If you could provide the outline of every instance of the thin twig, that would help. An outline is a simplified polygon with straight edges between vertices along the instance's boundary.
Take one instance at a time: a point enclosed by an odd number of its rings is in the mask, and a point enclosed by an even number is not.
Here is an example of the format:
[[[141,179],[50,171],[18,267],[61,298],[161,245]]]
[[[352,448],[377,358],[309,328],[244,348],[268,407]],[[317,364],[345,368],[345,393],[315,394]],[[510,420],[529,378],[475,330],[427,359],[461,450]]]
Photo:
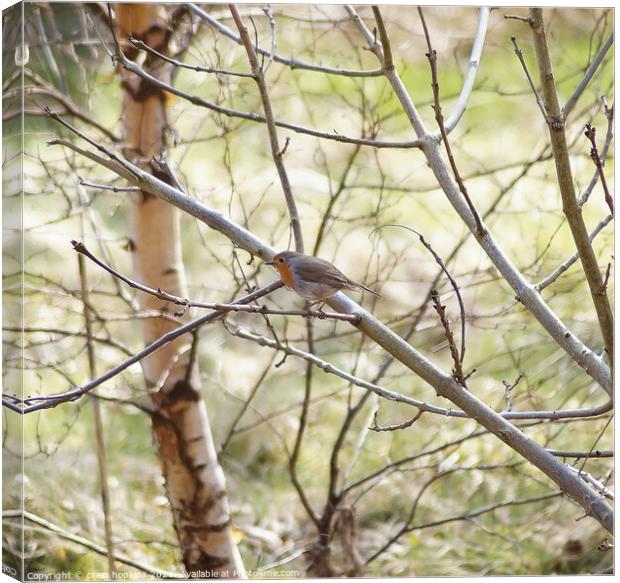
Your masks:
[[[585,135],[591,143],[591,148],[590,155],[598,171],[603,189],[606,202],[610,210],[612,218],[614,214],[614,205],[613,198],[609,190],[603,169],[604,163],[597,146],[596,141],[596,128],[588,123],[586,127]]]
[[[597,70],[601,64],[605,56],[611,47],[614,41],[614,33],[612,32],[587,69],[582,79],[562,109],[562,113],[565,119],[566,119],[583,93]]]
[[[3,395],[3,404],[23,414],[31,413],[38,410],[52,408],[66,402],[78,400],[85,394],[104,383],[145,358],[163,346],[168,344],[177,338],[201,326],[214,321],[224,316],[226,312],[214,311],[175,329],[165,334],[150,344],[145,348],[119,364],[111,370],[81,386],[75,387],[67,391],[53,395],[29,397],[15,400],[15,396]],[[281,281],[277,281],[238,300],[234,303],[243,304],[250,303],[279,289],[284,285]]]
[[[40,526],[64,539],[89,549],[105,557],[108,551],[105,546],[93,542],[83,537],[67,531],[56,525],[32,513],[21,510],[4,510],[2,513],[3,518],[23,518]],[[117,561],[153,576],[168,579],[181,579],[186,580],[185,575],[170,572],[138,562],[126,556],[117,553],[114,557]],[[18,525],[22,528],[22,522]],[[6,522],[7,525],[12,523]]]
[[[420,524],[409,526],[403,530],[399,537],[403,534],[415,531],[444,525],[452,522],[465,520],[469,521],[478,516],[491,512],[500,508],[522,505],[545,501],[564,495],[563,491],[557,491],[549,494],[527,498],[506,501],[485,506],[475,510],[450,517]],[[381,549],[369,557],[364,563],[367,564],[374,560],[384,552],[384,546]]]
[[[139,187],[133,186],[123,187],[119,187],[111,185],[100,184],[96,183],[80,178],[79,180],[79,184],[88,188],[93,188],[102,190],[106,190],[118,193],[125,192],[135,192],[140,191]]]
[[[376,20],[383,53],[383,68],[384,72],[388,72],[394,70],[394,64],[391,49],[391,43],[386,42],[387,34],[382,16],[377,5],[372,7],[374,18]]]
[[[514,47],[514,51],[518,58],[524,71],[529,84],[534,95],[538,106],[542,114],[544,120],[549,124],[549,120],[542,97],[540,95],[530,74],[524,59],[522,50],[518,46],[516,37],[512,36],[511,40]],[[529,23],[532,22],[530,18],[524,20]]]
[[[450,282],[458,300],[460,312],[461,326],[461,347],[458,362],[461,369],[463,364],[465,352],[466,322],[466,318],[464,302],[458,285],[441,258],[434,250],[430,244],[426,241],[422,234],[412,228],[398,224],[388,224],[378,227],[375,231],[385,227],[396,227],[405,229],[417,235],[420,241],[424,246],[432,255],[439,266]],[[431,287],[429,298],[431,298],[434,290]]]
[[[437,291],[433,290],[431,294],[432,302],[442,324],[454,364],[453,375],[455,379],[465,388],[466,384],[461,364],[461,360],[448,319],[445,312],[445,306],[442,305]]]
[[[352,384],[368,390],[387,400],[407,404],[426,412],[451,417],[467,419],[471,417],[461,410],[438,407],[397,392],[386,389],[372,382],[367,381],[349,373],[318,357],[312,353],[283,344],[241,328],[233,328],[229,326],[227,330],[236,336],[255,342],[259,345],[282,351],[288,354],[308,361],[328,374],[333,374]],[[504,419],[544,419],[555,420],[573,418],[595,417],[606,414],[613,409],[613,403],[609,401],[603,405],[591,408],[566,410],[532,411],[503,412],[499,413]]]
[[[550,274],[534,286],[539,291],[541,291],[557,280],[560,275],[566,271],[575,263],[579,260],[579,254],[575,253],[561,264]],[[610,223],[613,218],[612,215],[609,215],[598,224],[589,236],[589,237],[591,243],[597,235]]]
[[[468,68],[463,80],[462,87],[457,101],[444,125],[446,132],[449,134],[453,131],[466,110],[474,85],[481,58],[488,26],[491,9],[485,6],[479,7],[479,16],[477,28],[469,59]]]
[[[207,67],[185,63],[161,53],[150,47],[145,43],[129,34],[127,39],[130,44],[177,67],[188,69],[197,72],[213,74],[225,76],[233,76],[246,78],[253,77],[251,73],[238,72],[209,67]]]
[[[607,498],[611,500],[615,500],[615,496],[613,492],[608,489],[600,480],[598,480],[593,476],[590,473],[579,470],[569,465],[570,470],[574,472],[582,479],[587,483],[592,485],[600,494]],[[591,456],[585,456],[588,457],[593,457]]]
[[[270,370],[275,360],[276,352],[274,352],[273,356],[265,367],[250,391],[247,398],[244,400],[243,405],[238,412],[231,424],[225,436],[220,445],[218,456],[222,456],[225,452],[231,439],[234,435],[238,424],[249,407],[252,401],[257,393]]]
[[[294,443],[293,450],[288,457],[288,464],[291,481],[299,497],[301,503],[309,517],[319,532],[321,528],[321,519],[314,509],[302,484],[298,472],[298,465],[302,444],[306,431],[312,393],[312,368],[309,360],[305,373],[304,394]],[[312,323],[308,322],[306,327],[307,331],[307,339],[310,352],[312,354],[314,349]],[[284,348],[285,359],[290,352]],[[330,463],[330,484],[332,474],[331,465]]]
[[[603,290],[606,291],[610,276],[611,268],[612,264],[609,262],[606,269],[605,275],[603,281]]]
[[[123,161],[111,150],[101,145],[83,133],[77,130],[69,124],[59,115],[48,107],[45,105],[44,110],[47,114],[50,117],[74,133],[75,133],[97,149],[119,164],[123,165]]]
[[[283,149],[280,147],[273,113],[263,70],[258,61],[257,55],[247,29],[235,5],[230,3],[229,8],[237,27],[248,56],[254,79],[259,89],[269,136],[272,155],[281,183],[287,205],[294,237],[296,252],[304,253],[304,244],[299,215],[287,172],[283,160]]]
[[[604,97],[600,98],[603,102],[605,110],[605,115],[607,119],[607,129],[604,143],[600,157],[604,165],[613,137],[614,106],[608,107],[608,106]],[[586,188],[579,198],[578,203],[579,207],[582,208],[588,200],[599,179],[599,174],[598,169],[595,169],[594,175]]]
[[[429,32],[424,18],[422,8],[418,6],[418,10],[423,27],[428,49],[427,57],[430,65],[431,71],[435,118],[438,125],[450,164],[452,170],[459,189],[465,200],[474,219],[478,237],[483,237],[486,232],[478,212],[473,203],[470,197],[464,182],[459,172],[450,146],[446,129],[444,125],[444,120],[440,102],[439,89],[436,61],[436,53],[432,48]]]
[[[523,22],[529,24],[532,20],[528,17],[524,17],[516,15],[504,15],[504,19],[507,20],[515,20]]]
[[[114,557],[114,547],[107,464],[101,405],[100,401],[92,399],[96,446],[99,475],[99,484],[104,522],[104,531],[108,565],[108,578],[114,578],[116,573]],[[88,281],[87,271],[84,256],[78,255],[78,267],[80,282],[80,287],[83,303],[84,319],[86,335],[86,348],[88,363],[89,378],[97,378],[95,346],[93,341],[92,320],[92,314],[90,308]],[[84,221],[82,215],[81,228],[84,236]],[[88,201],[81,199],[82,204],[86,205]]]
[[[611,458],[615,456],[614,451],[610,450],[577,451],[561,450],[547,449],[551,454],[557,457],[568,458]]]
[[[606,422],[600,431],[597,437],[589,451],[590,453],[594,451],[598,443],[611,423],[614,416],[611,416]],[[591,457],[589,456],[584,456],[583,461],[579,469],[580,475],[583,471],[585,466]]]
[[[191,307],[222,311],[223,312],[240,312],[288,316],[299,316],[308,318],[331,319],[350,322],[356,324],[359,320],[359,316],[332,312],[325,312],[314,310],[286,310],[272,309],[259,305],[244,305],[194,301],[186,298],[182,298],[166,292],[160,289],[155,289],[135,281],[119,272],[99,259],[89,251],[83,243],[75,241],[71,241],[75,251],[85,256],[109,273],[133,288],[163,300],[181,306],[183,310]]]
[[[264,63],[261,67],[265,73],[270,67],[273,62],[277,47],[277,35],[276,24],[275,19],[272,12],[271,6],[266,6],[268,7],[262,9],[264,13],[268,20],[271,32],[271,46],[268,60],[266,66]],[[259,43],[256,43],[257,48]]]
[[[299,69],[349,77],[378,77],[382,75],[382,69],[364,70],[350,70],[307,63],[293,58],[286,58],[274,52],[273,60],[291,68],[292,70]],[[242,44],[241,38],[231,29],[222,24],[212,16],[194,4],[188,3],[187,6],[198,16],[225,36],[240,45]],[[269,56],[271,52],[255,45],[256,52],[262,55]]]
[[[400,430],[410,427],[420,419],[424,412],[423,410],[419,410],[415,416],[410,419],[400,423],[382,426],[378,425],[376,421],[377,414],[376,412],[373,420],[373,424],[368,428],[371,430],[377,432],[389,432],[393,431]]]
[[[218,104],[206,100],[199,96],[190,94],[162,81],[146,71],[136,63],[125,56],[122,51],[118,51],[114,58],[119,61],[124,68],[148,82],[153,86],[184,99],[197,106],[206,108],[226,116],[239,118],[258,123],[266,123],[265,117],[259,114],[224,107]],[[282,121],[275,119],[274,124],[278,127],[290,130],[294,132],[343,143],[357,144],[379,148],[421,148],[423,143],[419,140],[405,141],[394,141],[352,137],[336,132],[327,132],[316,130],[295,124]],[[381,69],[377,73],[381,75]]]
[[[512,408],[512,392],[524,375],[520,374],[512,384],[504,380],[501,382],[504,386],[505,406],[504,411],[510,412]]]
[[[47,95],[65,107],[68,113],[97,129],[111,140],[116,143],[120,142],[120,138],[107,128],[96,120],[87,112],[83,110],[67,95],[59,91],[52,85],[46,82],[46,80],[29,69],[24,68],[24,76],[29,78],[40,87],[23,87],[24,96],[38,93]],[[5,93],[4,98],[9,97]]]

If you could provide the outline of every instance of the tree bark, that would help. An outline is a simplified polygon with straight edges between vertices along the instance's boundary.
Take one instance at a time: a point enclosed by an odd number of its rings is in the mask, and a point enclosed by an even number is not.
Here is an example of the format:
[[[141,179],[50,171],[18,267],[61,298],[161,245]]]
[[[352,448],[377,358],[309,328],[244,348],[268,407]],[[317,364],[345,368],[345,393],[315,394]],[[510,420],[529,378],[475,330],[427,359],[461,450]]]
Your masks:
[[[182,336],[143,361],[144,374],[156,413],[152,417],[153,434],[157,445],[167,492],[184,564],[189,577],[243,577],[243,567],[240,556],[232,538],[229,509],[224,474],[218,462],[205,405],[199,394],[199,375],[187,349],[192,336]],[[183,297],[187,294],[180,239],[178,210],[168,203],[146,192],[137,192],[132,197],[132,230],[130,247],[133,257],[135,278],[147,285]],[[156,174],[163,180],[168,181],[152,164],[152,160],[165,154],[167,126],[165,93],[121,68],[120,72],[123,96],[124,155],[135,164]],[[124,54],[133,59],[138,51],[126,41],[130,34],[161,53],[166,54],[171,33],[165,7],[155,4],[116,4],[116,30]],[[144,339],[148,344],[177,326],[164,318],[144,319]],[[148,54],[143,66],[154,76],[170,83],[171,65]],[[140,307],[145,310],[170,310],[170,304],[147,294],[139,293]],[[183,318],[190,318],[189,310]]]
[[[530,21],[532,29],[547,121],[564,213],[570,228],[583,268],[597,315],[610,367],[613,368],[613,354],[614,328],[613,317],[605,283],[599,267],[597,258],[590,240],[575,190],[565,130],[565,121],[558,97],[545,33],[542,8],[531,8],[530,13]]]

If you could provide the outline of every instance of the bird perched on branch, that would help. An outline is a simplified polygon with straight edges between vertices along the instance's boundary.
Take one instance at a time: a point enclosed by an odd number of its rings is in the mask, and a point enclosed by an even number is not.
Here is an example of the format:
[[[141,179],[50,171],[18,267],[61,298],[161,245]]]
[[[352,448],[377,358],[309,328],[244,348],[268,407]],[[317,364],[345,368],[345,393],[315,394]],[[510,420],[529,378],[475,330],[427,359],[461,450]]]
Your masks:
[[[268,264],[273,266],[278,272],[284,284],[295,291],[300,297],[313,302],[324,302],[342,289],[363,290],[381,298],[380,294],[362,284],[352,281],[333,265],[326,260],[291,251],[277,253]]]

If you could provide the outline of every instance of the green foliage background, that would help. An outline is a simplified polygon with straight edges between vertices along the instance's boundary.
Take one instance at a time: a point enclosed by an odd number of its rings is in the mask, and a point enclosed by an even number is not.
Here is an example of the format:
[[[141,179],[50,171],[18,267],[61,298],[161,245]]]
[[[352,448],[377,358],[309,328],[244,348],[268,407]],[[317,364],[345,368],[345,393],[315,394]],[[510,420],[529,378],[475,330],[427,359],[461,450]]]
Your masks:
[[[379,288],[385,299],[374,303],[365,296],[362,303],[398,332],[405,332],[437,271],[435,262],[409,232],[375,228],[393,222],[418,229],[444,258],[466,233],[418,150],[359,149],[319,253],[352,277]],[[82,239],[77,177],[122,186],[109,173],[45,141],[67,132],[44,117],[25,116],[24,197],[20,196],[19,172],[5,162],[4,218],[5,321],[19,322],[20,237],[11,224],[23,206],[25,326],[70,330],[83,329],[77,262],[68,240]],[[366,569],[367,576],[518,575],[597,572],[612,565],[612,552],[597,550],[606,533],[565,497],[502,509],[469,520],[418,530],[402,537]],[[603,395],[514,299],[474,241],[467,240],[450,268],[464,292],[468,315],[467,370],[476,369],[470,388],[498,411],[504,404],[504,383],[525,375],[512,393],[515,410],[574,408],[602,403]],[[279,368],[272,367],[222,458],[241,552],[248,570],[266,566],[312,543],[314,533],[290,481],[283,441],[290,447],[296,434],[306,364],[291,357]],[[497,503],[549,493],[554,485],[494,438],[483,434],[404,466],[348,500],[356,515],[356,549],[365,560],[399,528],[422,484],[439,471],[465,467],[433,483],[421,499],[414,523],[421,525]],[[518,8],[493,11],[476,87],[466,114],[450,141],[475,204],[483,211],[544,149],[548,135],[509,39],[516,35],[534,77],[537,70],[528,26],[503,16],[526,13]],[[171,160],[191,194],[282,249],[290,244],[284,202],[270,154],[265,126],[216,115],[176,98],[171,106]],[[17,508],[22,485],[26,509],[69,531],[101,543],[103,535],[91,406],[85,399],[24,418],[25,477],[19,478],[19,419],[4,411],[4,508]],[[182,571],[147,415],[130,405],[104,400],[114,531],[119,552],[166,570]],[[382,139],[413,140],[412,131],[385,79],[351,79],[286,68],[273,62],[267,74],[276,117],[324,130],[357,135],[377,129]],[[533,281],[540,280],[575,251],[554,177],[553,161],[546,157],[508,190],[486,222],[514,262]],[[407,406],[371,400],[352,426],[341,455],[343,467],[353,460],[348,479],[350,483],[393,461],[472,434],[479,428],[474,421],[425,415],[410,428],[399,432],[369,432],[357,454],[357,441],[376,413],[379,424],[396,423],[413,416]],[[73,43],[77,59],[53,44],[67,93],[105,127],[120,135],[121,91],[110,58],[96,42],[105,29],[80,28],[80,7],[51,3],[59,37]],[[270,351],[229,335],[220,323],[203,330],[198,350],[203,392],[216,441],[221,442],[243,402],[273,355]],[[352,68],[373,68],[377,65],[341,7],[275,6],[279,53],[314,62]],[[189,217],[182,217],[183,254],[192,299],[223,302],[242,292],[241,268],[262,286],[275,279],[272,271],[232,248],[230,242]],[[292,138],[284,158],[300,208],[307,248],[312,248],[323,215],[356,147],[281,131]],[[317,370],[298,475],[315,509],[324,505],[329,455],[349,403],[363,392]],[[545,12],[560,98],[565,102],[613,25],[610,10],[553,9]],[[88,380],[84,338],[47,331],[26,334],[25,394],[52,394]],[[449,114],[459,91],[477,21],[476,8],[426,8],[438,60],[444,111]],[[426,48],[414,6],[384,9],[399,73],[429,127],[434,126]],[[613,97],[613,58],[609,55],[567,124],[575,181],[581,192],[594,172],[582,126],[591,119],[602,142],[607,127],[599,96]],[[68,573],[76,579],[105,570],[105,559],[27,522],[27,570]],[[385,354],[344,323],[315,322],[318,355],[363,378],[373,377]],[[543,294],[560,318],[591,347],[602,348],[596,318],[581,269],[577,263]],[[131,274],[127,194],[90,190],[90,210],[120,272]],[[541,444],[557,449],[611,448],[613,427],[604,419],[538,424],[524,430]],[[220,79],[181,69],[174,84],[185,91],[245,111],[261,111],[252,79]],[[202,27],[185,60],[247,71],[243,50]],[[437,317],[430,309],[410,343],[448,371],[452,364]],[[401,365],[394,364],[381,385],[444,406],[450,405]],[[89,265],[94,304],[104,318],[128,313],[109,278]],[[104,385],[101,395],[133,401],[145,395],[139,366]],[[125,319],[97,328],[135,353],[142,345],[140,320]],[[4,390],[19,391],[17,335],[6,335]],[[28,67],[60,89],[42,46],[32,43]],[[279,335],[304,347],[305,322],[271,318]],[[4,162],[19,152],[19,117],[4,123]],[[590,230],[607,214],[599,185],[583,211]],[[102,373],[125,357],[117,348],[103,342],[97,346],[97,369]],[[594,242],[603,269],[612,256],[612,230],[609,226]],[[262,47],[269,44],[269,26],[257,7],[251,7]],[[268,302],[279,307],[301,307],[300,299],[283,289]],[[302,557],[267,570],[271,577],[305,569]],[[229,320],[266,334],[261,317],[239,314]],[[4,521],[5,564],[17,542],[18,530]],[[585,468],[593,475],[607,477],[613,469],[609,460],[590,460]],[[459,311],[446,281],[439,286],[456,329]],[[98,241],[87,225],[85,243],[95,251]],[[48,12],[41,16],[50,38],[56,38]],[[5,27],[18,23],[18,13],[4,13]],[[613,185],[613,147],[605,170]],[[45,99],[26,96],[26,103],[41,105]],[[493,471],[474,467],[513,464]],[[87,30],[91,44],[77,42]],[[225,18],[223,5],[212,11]]]

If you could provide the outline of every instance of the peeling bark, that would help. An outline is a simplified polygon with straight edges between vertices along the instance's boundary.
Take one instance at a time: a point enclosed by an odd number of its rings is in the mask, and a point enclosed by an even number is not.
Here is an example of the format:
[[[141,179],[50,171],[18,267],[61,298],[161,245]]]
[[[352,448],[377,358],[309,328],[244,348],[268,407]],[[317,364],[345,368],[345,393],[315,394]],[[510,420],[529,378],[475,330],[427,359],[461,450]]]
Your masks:
[[[243,577],[243,566],[231,533],[229,511],[224,474],[218,462],[205,405],[199,394],[199,374],[195,364],[189,373],[190,359],[187,347],[191,340],[189,335],[180,338],[157,351],[143,362],[144,374],[156,412],[152,419],[153,434],[157,445],[176,532],[188,577]],[[131,248],[135,278],[147,285],[184,297],[187,293],[180,241],[178,209],[146,192],[132,194],[132,219]],[[120,68],[123,99],[124,156],[143,169],[154,172],[151,161],[165,152],[168,129],[165,92]],[[135,58],[137,50],[125,41],[130,35],[166,55],[171,32],[165,7],[154,4],[116,4],[116,32],[127,57]],[[167,320],[154,318],[143,321],[145,342],[150,343],[174,328],[175,324]],[[171,65],[148,55],[143,67],[158,78],[170,83]],[[147,294],[139,293],[140,307],[145,310],[169,310],[171,305]],[[184,318],[190,318],[189,309]]]

